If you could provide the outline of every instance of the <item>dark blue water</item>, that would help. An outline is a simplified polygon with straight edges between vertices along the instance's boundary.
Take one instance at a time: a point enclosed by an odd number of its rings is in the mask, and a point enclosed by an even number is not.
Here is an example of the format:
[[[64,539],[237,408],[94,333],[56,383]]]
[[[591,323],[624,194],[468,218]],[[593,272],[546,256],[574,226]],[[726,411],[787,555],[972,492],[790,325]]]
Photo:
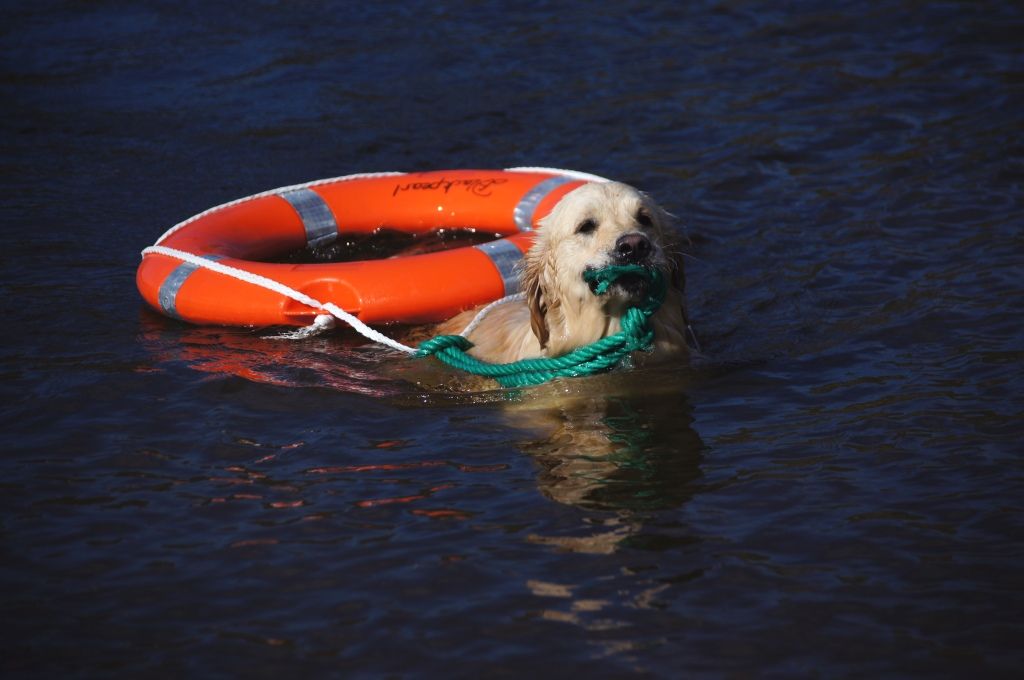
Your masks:
[[[2,461],[0,469],[0,667],[6,676],[419,676],[540,675],[982,677],[1014,675],[1024,661],[1024,513],[1022,393],[1024,262],[1024,10],[1002,2],[592,3],[349,3],[40,2],[5,7],[0,50],[2,221]],[[343,331],[299,343],[268,339],[268,332],[186,327],[148,312],[133,287],[139,252],[169,226],[212,205],[274,187],[352,172],[517,165],[565,166],[635,183],[675,212],[690,237],[689,302],[706,355],[677,369],[531,389],[511,404],[498,392],[472,394],[422,387],[415,380],[444,369],[401,364]]]

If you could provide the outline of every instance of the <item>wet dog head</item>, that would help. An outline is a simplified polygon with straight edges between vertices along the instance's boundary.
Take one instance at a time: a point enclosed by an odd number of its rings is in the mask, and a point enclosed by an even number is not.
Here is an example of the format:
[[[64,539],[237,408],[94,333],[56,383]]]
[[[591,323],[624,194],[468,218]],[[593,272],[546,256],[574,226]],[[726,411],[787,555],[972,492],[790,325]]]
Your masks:
[[[638,276],[623,276],[600,297],[584,277],[585,272],[613,265],[637,265],[660,269],[667,279],[674,278],[673,266],[664,252],[664,240],[669,221],[669,215],[649,197],[631,186],[619,183],[587,183],[568,193],[541,222],[537,240],[525,258],[523,281],[531,314],[531,325],[543,348],[551,335],[551,316],[557,315],[562,335],[602,335],[601,329],[592,327],[619,316],[630,306],[642,300],[649,290],[647,280]]]

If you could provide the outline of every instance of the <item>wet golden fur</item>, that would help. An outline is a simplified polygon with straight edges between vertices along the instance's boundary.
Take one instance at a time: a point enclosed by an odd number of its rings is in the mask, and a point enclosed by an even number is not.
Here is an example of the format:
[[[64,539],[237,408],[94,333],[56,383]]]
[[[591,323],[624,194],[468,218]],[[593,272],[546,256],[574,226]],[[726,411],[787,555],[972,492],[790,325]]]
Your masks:
[[[659,268],[670,285],[664,303],[651,319],[655,334],[653,353],[636,353],[637,364],[685,357],[687,352],[682,265],[665,251],[669,215],[646,195],[625,183],[588,183],[568,193],[540,223],[536,242],[525,256],[521,272],[522,289],[526,294],[525,302],[511,302],[496,307],[468,337],[475,344],[470,354],[496,364],[528,358],[555,357],[619,331],[621,315],[642,296],[642,291],[615,284],[605,295],[596,296],[582,277],[585,269],[602,267],[621,262],[622,238],[647,241],[651,250],[641,263]],[[469,310],[440,325],[438,334],[460,333],[474,317],[477,310]]]

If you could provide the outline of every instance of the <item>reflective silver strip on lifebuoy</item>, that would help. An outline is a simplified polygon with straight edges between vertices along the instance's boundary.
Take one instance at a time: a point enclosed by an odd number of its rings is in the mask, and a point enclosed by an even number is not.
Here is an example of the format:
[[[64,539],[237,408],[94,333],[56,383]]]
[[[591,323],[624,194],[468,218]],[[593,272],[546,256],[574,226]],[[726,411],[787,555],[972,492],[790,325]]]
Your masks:
[[[517,266],[522,258],[522,253],[516,245],[509,241],[503,239],[473,246],[487,255],[498,270],[503,280],[505,291],[505,296],[512,295],[519,291],[519,279]]]
[[[182,320],[176,308],[176,298],[182,286],[189,276],[200,267],[196,264],[185,262],[177,267],[165,278],[158,291],[158,302],[161,308],[168,316]],[[223,256],[217,255],[203,255],[204,258],[213,261],[221,260]]]
[[[338,226],[333,213],[322,197],[310,188],[298,188],[278,194],[292,205],[302,220],[306,232],[307,242],[310,247],[314,247],[335,241],[338,233]]]
[[[513,216],[515,223],[520,231],[532,231],[534,214],[540,202],[556,188],[567,183],[580,181],[574,178],[563,176],[555,176],[542,181],[530,189],[519,202],[514,209]]]

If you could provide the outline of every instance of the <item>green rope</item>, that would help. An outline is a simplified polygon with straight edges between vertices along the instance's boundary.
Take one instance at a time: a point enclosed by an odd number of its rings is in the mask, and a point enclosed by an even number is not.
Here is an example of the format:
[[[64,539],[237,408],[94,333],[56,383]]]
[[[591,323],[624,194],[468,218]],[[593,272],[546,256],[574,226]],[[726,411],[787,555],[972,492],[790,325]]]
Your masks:
[[[466,353],[474,345],[466,338],[459,335],[438,336],[419,344],[417,357],[434,356],[450,366],[477,375],[494,378],[504,387],[522,387],[539,384],[560,377],[575,377],[595,374],[616,367],[634,351],[646,351],[650,349],[654,334],[648,319],[662,304],[666,291],[663,275],[657,269],[625,264],[584,272],[584,280],[595,284],[594,291],[596,295],[604,294],[617,279],[626,275],[641,276],[649,282],[648,294],[640,306],[628,308],[622,318],[620,331],[555,358],[528,359],[502,364],[489,364]]]

